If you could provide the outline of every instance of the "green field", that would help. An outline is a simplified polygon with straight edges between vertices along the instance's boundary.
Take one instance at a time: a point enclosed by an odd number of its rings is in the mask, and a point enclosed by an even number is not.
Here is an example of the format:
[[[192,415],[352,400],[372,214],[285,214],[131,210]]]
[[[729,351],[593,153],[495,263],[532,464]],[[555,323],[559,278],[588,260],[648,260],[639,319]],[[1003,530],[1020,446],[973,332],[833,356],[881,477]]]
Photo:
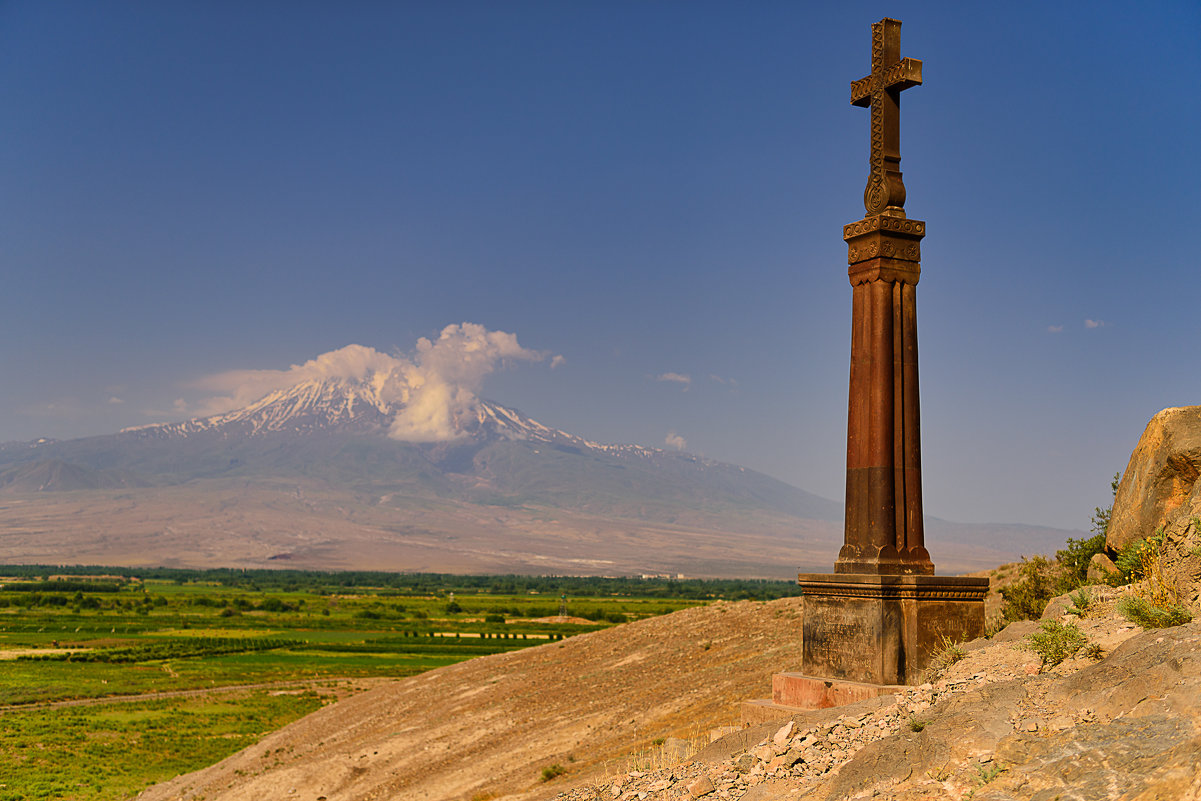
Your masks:
[[[721,597],[777,597],[796,591],[784,582],[734,582],[415,575],[281,571],[198,571],[4,566],[0,580],[0,799],[122,799],[157,781],[213,763],[330,701],[334,687],[353,679],[406,676],[481,655],[524,648],[627,621],[670,612]],[[571,617],[588,619],[588,623],[546,622],[564,606]],[[131,699],[135,695],[210,690],[201,695]],[[62,706],[68,700],[82,700],[88,705]]]

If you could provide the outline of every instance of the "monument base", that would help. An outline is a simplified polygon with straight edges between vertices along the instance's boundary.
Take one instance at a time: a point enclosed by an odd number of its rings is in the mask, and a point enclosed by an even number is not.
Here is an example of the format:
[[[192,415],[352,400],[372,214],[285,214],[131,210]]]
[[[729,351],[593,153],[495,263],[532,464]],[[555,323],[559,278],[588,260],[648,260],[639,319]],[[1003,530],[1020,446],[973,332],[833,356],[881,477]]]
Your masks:
[[[896,686],[917,684],[932,657],[948,642],[961,642],[983,636],[985,628],[985,599],[989,579],[959,576],[844,574],[800,574],[799,581],[804,597],[802,672],[805,677],[834,684],[850,682],[862,685]]]
[[[807,676],[801,673],[787,672],[772,675],[772,698],[742,702],[740,709],[741,723],[745,726],[792,717],[804,712],[846,705],[872,698],[892,694],[905,688],[901,686],[889,686],[823,679]]]

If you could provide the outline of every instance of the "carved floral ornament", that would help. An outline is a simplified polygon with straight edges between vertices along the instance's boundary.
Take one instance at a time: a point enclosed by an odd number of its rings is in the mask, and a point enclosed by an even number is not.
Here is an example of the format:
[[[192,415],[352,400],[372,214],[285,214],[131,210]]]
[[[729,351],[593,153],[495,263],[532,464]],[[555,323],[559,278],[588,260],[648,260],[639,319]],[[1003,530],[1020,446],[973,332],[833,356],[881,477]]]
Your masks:
[[[844,239],[849,239],[853,237],[879,230],[890,231],[915,235],[921,237],[925,235],[925,225],[924,221],[906,219],[880,215],[865,218],[859,221],[844,226]]]
[[[849,261],[853,263],[861,260],[879,257],[903,259],[917,262],[920,258],[920,247],[917,242],[903,243],[896,243],[888,240],[881,242],[873,241],[861,246],[852,245],[849,249]]]

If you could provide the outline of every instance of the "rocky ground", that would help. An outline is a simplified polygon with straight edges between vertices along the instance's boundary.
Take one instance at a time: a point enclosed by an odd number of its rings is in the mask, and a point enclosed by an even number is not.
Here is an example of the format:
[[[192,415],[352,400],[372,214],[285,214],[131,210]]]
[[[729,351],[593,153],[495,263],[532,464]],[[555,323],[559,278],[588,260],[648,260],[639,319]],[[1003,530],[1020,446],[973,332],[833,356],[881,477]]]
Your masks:
[[[678,799],[824,801],[877,798],[904,801],[1051,799],[1090,801],[1109,799],[1199,801],[1201,789],[1201,623],[1144,632],[1112,612],[1117,590],[1092,588],[1100,599],[1077,625],[1101,653],[1075,657],[1045,671],[1025,638],[1039,627],[1034,622],[1015,623],[991,639],[968,643],[963,657],[927,682],[898,696],[802,715],[724,737],[691,758],[661,770],[628,772],[605,783],[566,792],[559,801],[665,801]],[[1047,620],[1062,616],[1067,599],[1056,599],[1048,609]]]

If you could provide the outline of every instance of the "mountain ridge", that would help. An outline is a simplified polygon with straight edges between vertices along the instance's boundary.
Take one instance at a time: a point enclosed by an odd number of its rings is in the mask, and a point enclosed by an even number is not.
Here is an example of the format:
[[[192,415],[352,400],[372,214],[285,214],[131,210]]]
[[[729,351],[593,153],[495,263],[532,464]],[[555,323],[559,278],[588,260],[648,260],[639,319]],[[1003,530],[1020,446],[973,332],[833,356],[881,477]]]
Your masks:
[[[826,569],[841,542],[842,506],[755,471],[684,452],[630,445],[603,445],[540,423],[511,408],[483,399],[461,407],[416,410],[438,418],[425,427],[406,419],[404,431],[453,428],[454,438],[412,442],[396,438],[397,420],[415,415],[411,404],[382,392],[376,376],[354,380],[309,380],[270,392],[244,407],[209,416],[78,439],[4,443],[0,451],[0,561],[72,561],[74,553],[115,564],[137,555],[140,564],[259,566],[282,555],[304,567],[424,569],[434,572],[683,572],[693,575],[786,577],[798,568]],[[1021,525],[975,527],[927,518],[928,530],[950,570],[975,570],[1059,543],[1071,532]],[[1010,539],[1010,547],[997,547],[998,533]],[[199,549],[188,537],[209,541]],[[299,503],[295,494],[320,501]]]

